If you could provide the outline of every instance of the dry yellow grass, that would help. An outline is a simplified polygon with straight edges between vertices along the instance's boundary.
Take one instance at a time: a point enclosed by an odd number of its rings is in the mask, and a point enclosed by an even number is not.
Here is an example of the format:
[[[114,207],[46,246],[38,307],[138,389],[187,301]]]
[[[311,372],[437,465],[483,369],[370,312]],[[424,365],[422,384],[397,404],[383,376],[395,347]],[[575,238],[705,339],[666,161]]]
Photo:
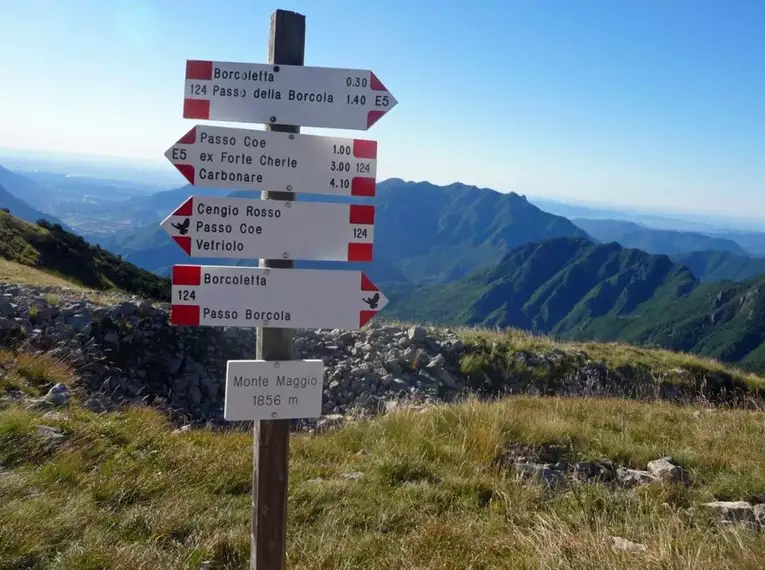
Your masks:
[[[0,281],[22,285],[51,286],[66,288],[81,291],[85,290],[82,286],[77,284],[72,281],[44,271],[3,258],[0,258]]]
[[[493,404],[468,403],[420,412],[408,409],[321,435],[292,436],[289,489],[288,568],[302,570],[415,568],[420,569],[705,569],[760,569],[765,555],[765,536],[749,530],[721,527],[693,506],[714,499],[748,499],[765,492],[765,426],[762,413],[744,410],[718,410],[617,400],[516,397]],[[193,569],[206,560],[216,569],[246,569],[249,555],[249,502],[252,442],[250,433],[201,430],[176,434],[158,412],[143,408],[98,416],[76,406],[62,418],[43,417],[42,412],[10,407],[0,410],[0,568],[83,570]],[[672,455],[688,469],[694,482],[690,488],[659,484],[629,491],[589,483],[554,491],[520,481],[494,465],[498,454],[507,443],[562,444],[572,459],[607,456],[627,466],[642,467],[657,456]],[[611,547],[610,536],[619,536],[646,545],[646,552],[622,552]],[[29,356],[22,365],[51,377],[70,373],[50,362],[33,365]],[[36,425],[56,426],[66,437],[52,446]]]

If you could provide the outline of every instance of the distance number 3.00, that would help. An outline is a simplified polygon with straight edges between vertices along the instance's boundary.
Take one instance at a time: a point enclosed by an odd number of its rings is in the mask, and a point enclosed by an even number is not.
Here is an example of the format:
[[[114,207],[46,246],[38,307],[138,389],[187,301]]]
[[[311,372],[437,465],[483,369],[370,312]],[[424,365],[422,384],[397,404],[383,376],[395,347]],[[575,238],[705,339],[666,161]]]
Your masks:
[[[330,170],[334,172],[350,172],[352,168],[350,162],[335,161],[331,161]],[[371,169],[370,167],[370,163],[366,163],[358,162],[356,164],[355,173],[370,173]]]
[[[261,394],[253,397],[253,406],[276,406],[280,405],[281,401],[280,395],[265,395]]]

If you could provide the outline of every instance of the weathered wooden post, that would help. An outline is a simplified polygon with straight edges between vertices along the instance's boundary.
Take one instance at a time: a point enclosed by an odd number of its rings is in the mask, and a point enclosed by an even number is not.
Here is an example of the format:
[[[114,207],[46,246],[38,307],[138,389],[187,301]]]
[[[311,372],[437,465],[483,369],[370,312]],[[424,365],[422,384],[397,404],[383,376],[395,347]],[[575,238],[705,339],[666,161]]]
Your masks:
[[[304,66],[305,16],[278,9],[271,18],[268,64],[187,60],[183,114],[184,118],[266,124],[266,131],[199,125],[188,131],[164,154],[194,187],[262,191],[262,200],[234,197],[191,196],[160,224],[190,257],[259,258],[259,267],[186,265],[172,267],[172,325],[258,328],[256,359],[227,361],[224,418],[229,421],[254,421],[251,521],[251,570],[283,570],[286,560],[287,498],[290,420],[321,416],[324,366],[323,360],[293,360],[294,329],[330,328],[351,329],[361,328],[387,304],[387,299],[362,271],[295,270],[294,259],[365,262],[373,260],[374,205],[294,201],[297,193],[374,197],[375,191],[377,148],[376,141],[300,134],[300,126],[367,130],[397,103],[371,70]]]
[[[251,535],[251,570],[283,570],[286,559],[286,534],[289,440],[290,419],[286,419],[254,421],[254,430]],[[291,11],[277,10],[272,15],[271,20],[268,53],[268,63],[276,65],[304,65],[305,16]],[[293,329],[264,327],[257,330],[256,360],[291,360],[293,356]],[[279,191],[264,191],[262,197],[267,200],[295,201],[295,193]],[[260,267],[293,268],[293,260],[275,259],[260,259]],[[269,124],[266,128],[273,131],[292,133],[299,133],[300,126],[277,124]]]

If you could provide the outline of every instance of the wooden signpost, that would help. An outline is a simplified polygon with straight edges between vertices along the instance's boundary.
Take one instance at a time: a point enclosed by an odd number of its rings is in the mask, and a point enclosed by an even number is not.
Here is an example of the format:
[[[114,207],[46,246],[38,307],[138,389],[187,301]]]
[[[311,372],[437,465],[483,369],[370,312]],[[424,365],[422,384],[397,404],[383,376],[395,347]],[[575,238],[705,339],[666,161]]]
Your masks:
[[[301,126],[367,130],[398,103],[372,71],[304,66],[305,16],[280,9],[272,13],[267,64],[258,64],[187,60],[183,116],[187,118],[265,124],[267,131],[196,125],[164,154],[194,187],[262,191],[262,200],[192,196],[162,221],[162,227],[190,257],[260,258],[259,267],[177,265],[173,267],[171,323],[177,326],[233,326],[258,328],[255,360],[230,360],[227,365],[224,419],[231,421],[254,421],[251,539],[251,570],[283,570],[286,562],[286,521],[290,419],[321,416],[324,369],[322,360],[293,360],[294,328],[361,328],[385,306],[388,300],[362,271],[294,270],[293,259],[372,261],[374,234],[374,206],[295,202],[295,192],[368,197],[375,195],[377,144],[374,140],[299,135]]]

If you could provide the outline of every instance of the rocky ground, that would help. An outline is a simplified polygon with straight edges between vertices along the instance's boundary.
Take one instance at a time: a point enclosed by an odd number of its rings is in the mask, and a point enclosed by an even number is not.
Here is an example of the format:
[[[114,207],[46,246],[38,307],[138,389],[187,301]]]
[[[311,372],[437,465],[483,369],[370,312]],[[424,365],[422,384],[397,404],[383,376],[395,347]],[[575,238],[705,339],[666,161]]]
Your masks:
[[[198,423],[221,425],[226,360],[253,357],[254,330],[169,326],[168,306],[120,296],[95,296],[58,288],[0,284],[0,344],[8,350],[24,349],[70,364],[77,371],[77,382],[43,385],[42,398],[16,391],[0,394],[0,404],[13,402],[45,411],[53,424],[75,395],[90,409],[101,413],[127,402],[145,402],[167,410],[184,426],[176,431],[183,431]],[[653,376],[645,383],[633,369],[610,366],[580,350],[566,351],[552,345],[542,350],[519,350],[500,359],[484,358],[485,354],[503,352],[496,347],[476,347],[456,331],[378,324],[358,331],[324,330],[295,331],[294,358],[321,358],[325,364],[323,417],[298,424],[310,430],[341,424],[350,417],[380,413],[404,404],[417,406],[454,401],[466,395],[493,396],[498,392],[543,394],[636,395],[675,399],[683,396],[683,382],[691,373],[686,370],[671,370],[668,378]],[[695,484],[687,471],[672,457],[659,457],[637,470],[607,457],[592,462],[566,456],[566,447],[517,445],[510,445],[497,457],[496,465],[522,480],[538,480],[555,490],[585,482],[623,488],[637,488],[661,481],[690,487]],[[737,501],[707,501],[691,507],[712,512],[724,522],[758,530],[765,530],[765,507],[756,496]],[[40,424],[36,431],[54,447],[67,436],[56,427]],[[731,376],[716,371],[704,380],[711,385],[731,387]],[[645,546],[614,536],[614,548],[641,551]]]
[[[133,298],[96,295],[52,287],[40,287],[0,284],[0,344],[7,347],[23,347],[73,365],[80,380],[71,388],[83,391],[92,409],[104,409],[123,402],[141,401],[170,410],[184,422],[222,422],[226,360],[254,358],[255,330],[214,327],[173,327],[168,324],[168,306]],[[325,364],[322,426],[348,414],[375,414],[405,402],[420,404],[450,402],[466,395],[490,396],[501,393],[608,395],[681,399],[694,389],[690,371],[678,369],[659,377],[652,371],[636,366],[612,367],[580,350],[565,351],[553,345],[537,350],[518,350],[509,355],[507,347],[467,344],[453,330],[374,324],[362,330],[297,330],[294,342],[294,358],[321,358]],[[732,388],[731,375],[705,372],[703,383],[708,392]]]
[[[596,461],[574,461],[567,458],[567,448],[560,445],[533,446],[525,445],[513,445],[503,451],[497,460],[498,466],[510,470],[518,479],[541,482],[553,490],[581,483],[593,483],[622,488],[635,488],[656,483],[676,484],[690,487],[694,483],[688,472],[671,456],[661,457],[648,462],[645,469],[634,469],[619,465],[617,461],[607,458]],[[744,526],[752,530],[765,531],[765,502],[733,501],[712,501],[689,507],[691,511],[695,509],[706,509],[724,523]],[[619,543],[622,538],[614,537],[617,547],[621,544],[627,549],[644,547],[638,544]]]

